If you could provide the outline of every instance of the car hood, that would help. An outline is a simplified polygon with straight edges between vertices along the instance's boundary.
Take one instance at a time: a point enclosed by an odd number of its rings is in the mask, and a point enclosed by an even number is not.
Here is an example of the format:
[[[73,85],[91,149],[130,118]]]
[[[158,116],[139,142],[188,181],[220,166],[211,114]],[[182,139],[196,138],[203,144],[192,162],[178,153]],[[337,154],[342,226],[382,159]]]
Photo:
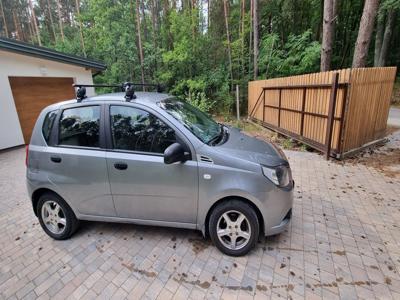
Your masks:
[[[267,166],[276,166],[284,164],[289,164],[283,152],[271,143],[246,135],[236,128],[228,127],[229,136],[228,140],[224,143],[215,147],[216,150],[230,156]]]

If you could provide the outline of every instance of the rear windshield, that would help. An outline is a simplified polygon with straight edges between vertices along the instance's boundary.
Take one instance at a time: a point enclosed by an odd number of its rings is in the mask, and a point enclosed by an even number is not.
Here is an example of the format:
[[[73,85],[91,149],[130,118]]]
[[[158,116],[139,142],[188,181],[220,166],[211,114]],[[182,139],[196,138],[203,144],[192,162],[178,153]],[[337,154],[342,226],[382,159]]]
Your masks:
[[[50,136],[51,132],[54,122],[55,118],[57,114],[57,111],[52,111],[48,113],[47,114],[44,120],[42,128],[42,132],[43,136],[46,141],[46,143],[49,143]]]

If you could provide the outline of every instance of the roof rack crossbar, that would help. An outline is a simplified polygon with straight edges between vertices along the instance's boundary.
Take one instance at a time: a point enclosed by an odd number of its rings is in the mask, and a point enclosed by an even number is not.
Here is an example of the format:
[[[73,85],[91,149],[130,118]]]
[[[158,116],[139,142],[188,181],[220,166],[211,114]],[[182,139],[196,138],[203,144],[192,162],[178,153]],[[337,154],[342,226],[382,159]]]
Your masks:
[[[122,84],[118,85],[114,84],[110,85],[102,84],[73,84],[73,87],[79,87],[77,88],[82,87],[108,87],[121,88],[122,90],[123,86]]]
[[[121,89],[121,91],[125,92],[125,98],[128,102],[136,98],[135,92],[134,90],[134,86],[151,87],[157,88],[156,89],[158,93],[162,92],[162,87],[160,84],[142,83],[138,83],[126,82],[122,84],[78,84],[78,83],[71,85],[75,88],[77,88],[76,94],[76,98],[78,102],[81,102],[85,97],[86,99],[86,87],[96,87],[113,88],[117,88]]]
[[[132,86],[148,87],[152,87],[156,88],[157,92],[160,93],[162,92],[162,86],[160,84],[146,83],[137,83],[127,82],[125,83],[124,84],[124,85],[128,84]]]

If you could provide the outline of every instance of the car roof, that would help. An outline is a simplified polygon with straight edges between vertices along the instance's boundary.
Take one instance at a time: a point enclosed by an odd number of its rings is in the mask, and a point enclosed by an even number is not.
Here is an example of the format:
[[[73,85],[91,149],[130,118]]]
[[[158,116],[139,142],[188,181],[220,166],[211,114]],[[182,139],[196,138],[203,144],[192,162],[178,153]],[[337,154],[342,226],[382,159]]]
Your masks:
[[[133,102],[156,103],[163,100],[167,99],[171,97],[170,95],[164,93],[150,92],[135,92],[136,98],[131,100],[130,102]],[[121,101],[125,102],[125,93],[121,92],[119,93],[114,93],[99,95],[91,97],[86,98],[81,102],[98,101]]]
[[[120,92],[118,93],[112,93],[93,96],[88,97],[84,99],[79,103],[83,104],[87,104],[91,102],[107,102],[137,103],[147,105],[154,105],[159,102],[168,99],[174,96],[165,93],[149,92],[135,92],[136,98],[131,100],[127,102],[125,98],[125,93]],[[55,106],[60,107],[66,105],[77,103],[77,99],[68,100],[51,105],[51,108]]]

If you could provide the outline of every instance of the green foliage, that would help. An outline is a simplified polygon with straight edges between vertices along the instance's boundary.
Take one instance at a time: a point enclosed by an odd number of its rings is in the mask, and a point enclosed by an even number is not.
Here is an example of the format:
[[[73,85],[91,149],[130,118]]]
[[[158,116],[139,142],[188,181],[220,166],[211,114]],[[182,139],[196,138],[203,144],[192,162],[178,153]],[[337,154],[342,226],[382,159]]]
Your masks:
[[[380,6],[380,10],[398,9],[400,9],[400,0],[383,0]]]
[[[308,148],[307,145],[303,144],[301,144],[299,148],[300,151],[305,152],[309,149]]]
[[[265,35],[261,42],[260,53],[260,71],[268,78],[294,75],[314,72],[318,72],[321,47],[318,41],[312,41],[312,34],[309,29],[300,35],[290,35],[286,43],[282,46],[279,42],[279,38],[277,34]]]
[[[228,118],[235,109],[234,85],[238,84],[240,88],[240,99],[242,114],[247,108],[247,85],[249,80],[253,80],[254,59],[253,55],[252,26],[250,19],[250,1],[246,0],[243,12],[241,0],[227,0],[230,48],[232,63],[231,67],[228,59],[228,39],[226,29],[223,1],[179,1],[139,0],[140,27],[144,57],[143,65],[145,81],[163,83],[168,92],[183,98],[205,111],[220,114]],[[121,1],[113,0],[38,0],[33,3],[43,45],[64,52],[83,56],[86,51],[87,57],[101,61],[107,65],[107,69],[94,78],[96,83],[120,83],[126,81],[141,82],[141,66],[138,49],[136,0]],[[257,0],[259,23],[259,79],[294,75],[319,71],[322,31],[323,0]],[[332,69],[350,67],[364,1],[352,0],[348,1],[338,1],[332,57]],[[38,38],[32,25],[32,17],[27,0],[2,0],[9,36],[37,44]],[[400,25],[400,13],[398,12],[393,30],[391,46],[387,61],[389,65],[400,65]],[[400,10],[400,0],[381,0],[379,17],[384,19],[388,10]],[[60,11],[65,39],[61,38],[57,1],[61,4]],[[5,35],[4,21],[0,19],[0,34]],[[372,61],[373,41],[368,58]],[[112,89],[98,89],[99,93],[112,91]],[[76,3],[80,3],[80,14],[77,14]],[[84,40],[85,52],[81,40],[81,32]],[[230,67],[234,76],[231,82]]]
[[[206,94],[203,92],[196,92],[196,93],[188,95],[188,97],[186,97],[186,99],[189,103],[203,111],[209,113],[212,109],[215,103],[215,101],[211,101],[211,100],[207,98]]]
[[[287,150],[293,149],[294,145],[292,139],[287,138],[283,140],[281,144],[284,150],[285,149],[289,149]]]

